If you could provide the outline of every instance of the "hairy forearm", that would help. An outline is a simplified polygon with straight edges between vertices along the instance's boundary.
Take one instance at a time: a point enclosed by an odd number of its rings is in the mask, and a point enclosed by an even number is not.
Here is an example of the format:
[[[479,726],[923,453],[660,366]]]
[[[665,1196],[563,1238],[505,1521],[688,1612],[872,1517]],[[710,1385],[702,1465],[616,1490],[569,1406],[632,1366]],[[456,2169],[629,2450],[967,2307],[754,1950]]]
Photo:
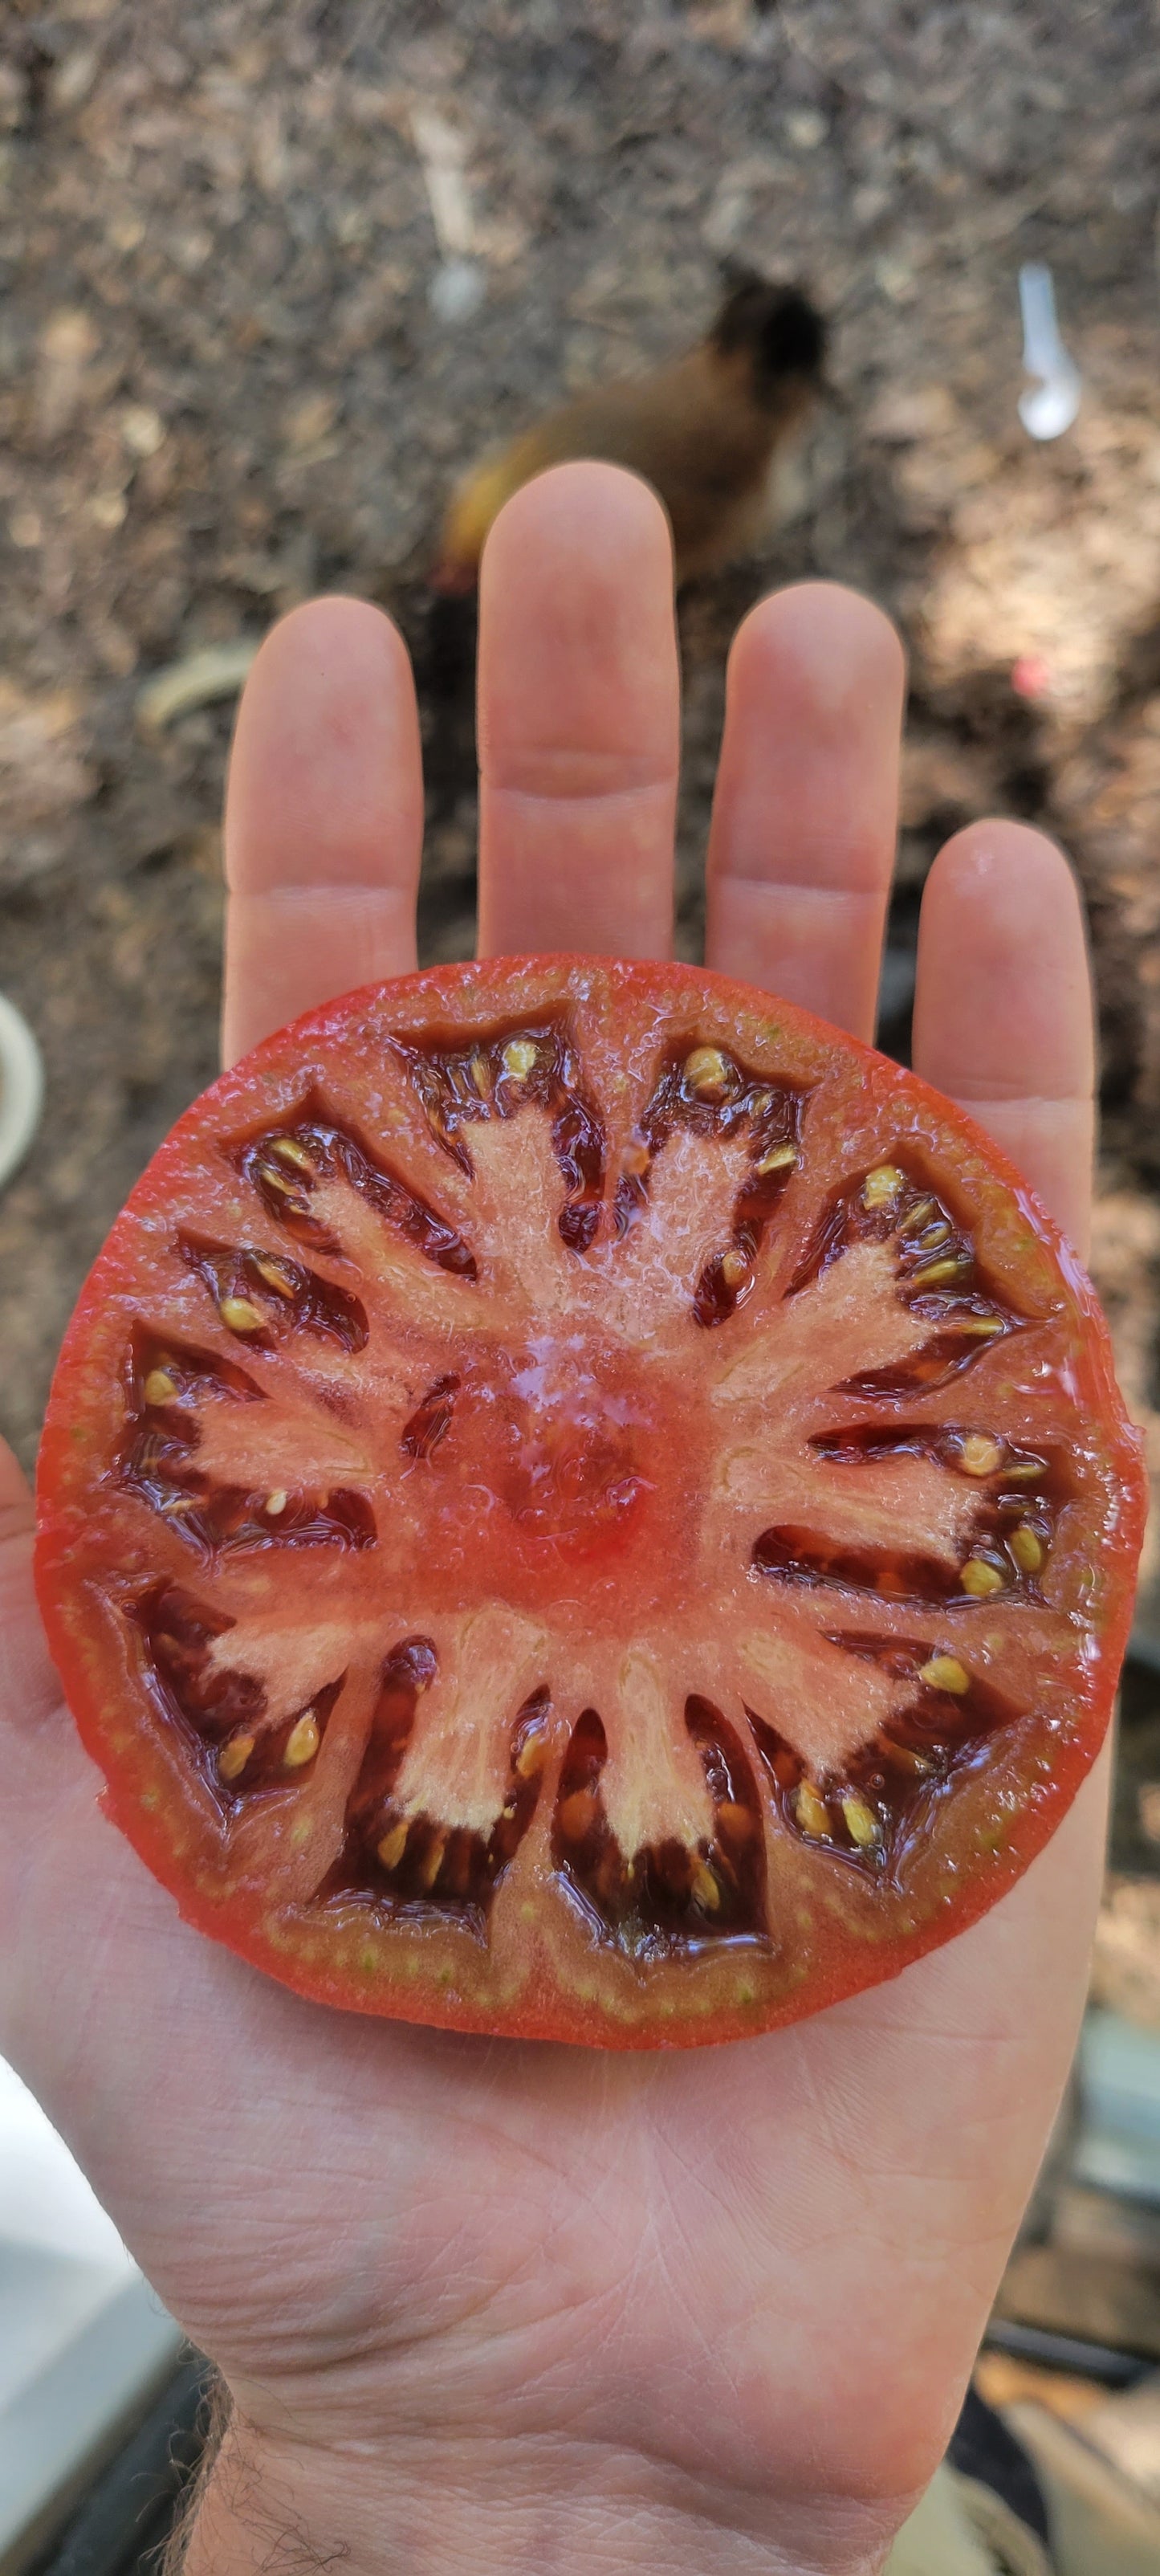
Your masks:
[[[292,2576],[341,2567],[350,2576],[525,2576],[702,2576],[710,2565],[716,2576],[879,2576],[901,2508],[873,2516],[836,2498],[780,2505],[761,2499],[675,2493],[666,2475],[639,2461],[598,2458],[580,2441],[529,2456],[483,2439],[476,2448],[437,2448],[421,2461],[304,2451],[270,2442],[236,2421],[227,2426],[166,2565],[170,2576]]]

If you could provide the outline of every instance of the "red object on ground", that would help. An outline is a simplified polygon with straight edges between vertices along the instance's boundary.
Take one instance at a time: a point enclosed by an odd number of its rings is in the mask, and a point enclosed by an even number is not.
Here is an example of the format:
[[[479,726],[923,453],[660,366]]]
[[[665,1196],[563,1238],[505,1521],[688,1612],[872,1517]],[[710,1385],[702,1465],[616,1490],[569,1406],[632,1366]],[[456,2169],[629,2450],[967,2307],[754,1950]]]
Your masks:
[[[1050,690],[1052,678],[1050,667],[1041,655],[1027,654],[1018,657],[1012,666],[1011,683],[1014,693],[1026,700],[1034,701],[1046,695]]]
[[[723,2039],[801,2016],[892,1974],[989,1908],[1049,1838],[1103,1739],[1128,1625],[1144,1502],[1142,1471],[1091,1286],[1048,1218],[977,1126],[907,1072],[798,1010],[691,968],[549,959],[451,967],[344,998],[273,1037],[198,1100],[154,1158],[94,1267],[65,1342],[41,1453],[38,1582],[53,1648],[83,1740],[106,1774],[106,1807],[194,1924],[305,1994],[351,2008],[466,2028],[642,2048]]]

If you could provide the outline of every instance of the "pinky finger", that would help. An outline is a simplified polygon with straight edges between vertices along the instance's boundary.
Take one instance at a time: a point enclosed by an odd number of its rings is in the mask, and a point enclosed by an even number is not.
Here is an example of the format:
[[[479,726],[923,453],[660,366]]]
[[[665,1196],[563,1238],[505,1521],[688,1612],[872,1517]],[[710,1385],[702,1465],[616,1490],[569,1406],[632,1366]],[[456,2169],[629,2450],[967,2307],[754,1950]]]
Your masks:
[[[972,824],[944,846],[928,878],[921,915],[914,1025],[914,1069],[964,1106],[1008,1154],[1082,1254],[1089,1239],[1092,1176],[1094,1053],[1092,992],[1082,907],[1074,877],[1062,853],[1042,834],[1020,823],[1000,821]]]

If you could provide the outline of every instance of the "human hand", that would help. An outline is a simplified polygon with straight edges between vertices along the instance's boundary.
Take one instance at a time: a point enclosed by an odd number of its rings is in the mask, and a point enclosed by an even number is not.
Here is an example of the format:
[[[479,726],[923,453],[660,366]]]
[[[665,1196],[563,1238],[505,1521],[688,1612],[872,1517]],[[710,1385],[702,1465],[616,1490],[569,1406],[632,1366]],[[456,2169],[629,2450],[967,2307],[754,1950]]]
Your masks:
[[[1074,2044],[1101,1859],[1101,1785],[1089,1780],[1055,1839],[1011,1894],[970,1931],[891,1982],[794,2028],[726,2048],[641,2057],[492,2042],[342,2016],[305,2003],[191,1932],[104,1817],[40,1638],[29,1581],[28,1498],[10,1459],[0,1489],[0,1722],[7,1834],[0,1912],[0,2042],[48,2107],[163,2299],[225,2375],[236,2410],[189,2548],[189,2576],[342,2564],[365,2575],[656,2570],[873,2572],[943,2449]],[[574,465],[521,491],[496,524],[485,561],[480,636],[481,948],[659,955],[670,943],[679,697],[667,527],[646,488],[610,468]],[[422,805],[414,695],[400,639],[374,609],[326,600],[294,613],[262,648],[240,714],[227,803],[229,1054],[332,993],[412,968]],[[896,636],[864,600],[810,584],[761,603],[735,643],[711,847],[709,962],[870,1035],[895,824],[902,659]],[[1036,833],[1000,822],[964,831],[938,858],[924,897],[914,1060],[993,1132],[1083,1248],[1090,1160],[1091,1024],[1082,921],[1066,864]]]

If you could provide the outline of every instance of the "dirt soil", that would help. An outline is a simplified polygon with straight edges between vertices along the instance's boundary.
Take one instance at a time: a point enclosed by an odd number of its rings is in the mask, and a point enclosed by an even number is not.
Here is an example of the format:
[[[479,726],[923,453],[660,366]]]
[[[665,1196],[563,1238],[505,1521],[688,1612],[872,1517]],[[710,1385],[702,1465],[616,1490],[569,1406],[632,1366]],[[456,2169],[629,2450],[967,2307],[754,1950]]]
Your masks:
[[[832,320],[834,399],[818,418],[791,515],[763,557],[684,594],[685,776],[680,835],[680,947],[698,954],[704,842],[730,630],[771,582],[815,572],[860,584],[899,618],[914,674],[900,867],[884,993],[883,1042],[905,1056],[918,894],[939,839],[970,816],[1003,807],[1063,834],[1088,890],[1100,990],[1105,1127],[1096,1267],[1116,1327],[1127,1390],[1160,1467],[1156,1377],[1160,1306],[1160,322],[1156,297],[1160,8],[1150,0],[1060,11],[1047,0],[860,0],[616,6],[613,0],[213,0],[196,12],[169,0],[82,0],[55,12],[8,0],[0,36],[0,982],[38,1031],[49,1075],[46,1116],[31,1157],[0,1203],[0,1337],[3,1426],[31,1461],[53,1357],[81,1277],[152,1146],[214,1070],[219,970],[219,806],[233,704],[203,705],[150,733],[138,701],[153,675],[204,646],[251,637],[317,587],[340,586],[391,606],[413,645],[424,707],[431,820],[421,919],[426,959],[467,954],[473,930],[474,787],[469,632],[434,609],[423,578],[449,482],[485,443],[563,393],[676,351],[712,313],[727,253],[808,284]],[[1017,268],[1046,258],[1085,391],[1075,428],[1045,447],[1021,428]],[[459,140],[475,301],[448,284],[428,180],[433,116]],[[1160,1639],[1160,1585],[1152,1558],[1145,1620]]]

